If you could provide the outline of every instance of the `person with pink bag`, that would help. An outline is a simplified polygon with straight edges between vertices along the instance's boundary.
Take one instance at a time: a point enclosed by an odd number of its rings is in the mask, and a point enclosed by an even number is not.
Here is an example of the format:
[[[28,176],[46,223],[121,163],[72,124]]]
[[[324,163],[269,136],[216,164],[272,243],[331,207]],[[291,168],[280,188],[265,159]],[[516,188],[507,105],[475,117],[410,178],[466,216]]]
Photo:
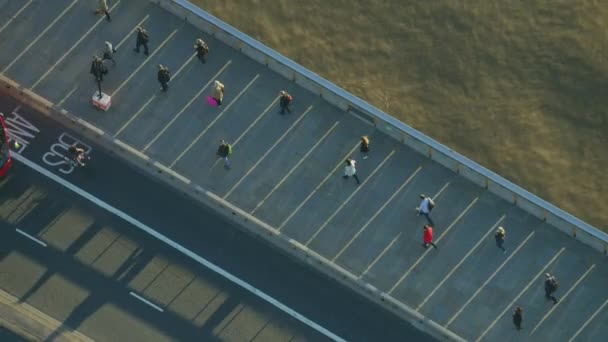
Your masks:
[[[207,96],[207,103],[212,106],[219,106],[223,103],[222,102],[224,94],[224,85],[217,80],[215,80],[212,87],[210,96]]]

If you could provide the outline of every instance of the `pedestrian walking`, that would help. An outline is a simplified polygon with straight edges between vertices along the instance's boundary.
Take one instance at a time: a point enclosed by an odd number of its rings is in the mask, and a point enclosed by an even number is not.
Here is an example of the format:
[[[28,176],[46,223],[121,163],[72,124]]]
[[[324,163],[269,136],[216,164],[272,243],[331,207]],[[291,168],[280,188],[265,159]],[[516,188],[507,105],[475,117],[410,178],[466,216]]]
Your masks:
[[[116,50],[110,42],[106,41],[104,44],[104,50],[103,54],[102,61],[109,60],[111,60],[114,66],[116,65],[116,63],[113,57],[117,50]]]
[[[231,156],[232,150],[232,146],[228,143],[223,140],[220,140],[220,144],[216,153],[218,157],[222,158],[224,161],[224,166],[226,169],[230,169],[231,165],[229,159],[230,154]]]
[[[159,64],[158,67],[157,78],[158,80],[161,85],[161,91],[166,92],[168,88],[168,84],[170,80],[170,74],[169,69],[161,64]]]
[[[196,39],[194,47],[195,51],[196,49],[197,56],[202,63],[206,63],[206,57],[209,51],[208,45],[201,39],[199,38],[200,39]]]
[[[417,214],[417,216],[421,215],[425,216],[428,222],[431,226],[435,226],[433,221],[430,217],[430,214],[435,205],[435,204],[432,198],[423,194],[420,194],[421,201],[419,205],[420,206],[416,208]]]
[[[291,111],[289,107],[292,101],[293,101],[293,97],[285,91],[281,89],[280,94],[280,114],[284,114],[286,110],[289,114]]]
[[[523,318],[523,311],[521,307],[517,306],[512,317],[513,317],[513,322],[516,327],[517,330],[521,330],[521,326]]]
[[[553,294],[558,288],[558,283],[556,278],[552,275],[546,272],[545,277],[544,287],[545,291],[545,297],[552,300],[554,304],[557,304],[558,300],[557,299]]]
[[[149,54],[148,45],[149,39],[149,35],[147,31],[139,25],[136,29],[137,33],[136,44],[136,48],[133,50],[138,53],[140,52],[140,47],[143,46],[144,48],[144,53],[147,57]]]
[[[224,93],[224,85],[220,82],[217,80],[215,80],[212,87],[211,96],[217,103],[218,107],[222,104]]]
[[[360,184],[360,181],[356,173],[356,161],[350,158],[349,158],[345,160],[346,164],[347,165],[345,165],[343,178],[347,179],[347,178],[351,176],[356,180],[357,184]]]
[[[496,242],[497,247],[501,249],[504,252],[502,253],[506,253],[506,250],[503,245],[506,235],[506,233],[503,227],[498,227],[498,228],[495,233],[494,237]]]
[[[368,137],[366,136],[362,136],[361,138],[360,147],[360,151],[362,155],[362,159],[368,159],[369,145],[370,141]]]
[[[426,224],[423,228],[423,246],[428,249],[429,245],[430,245],[437,249],[437,247],[433,241],[433,230],[431,226]]]
[[[111,20],[111,18],[109,12],[109,8],[107,4],[107,0],[98,0],[97,3],[98,3],[97,8],[95,12],[95,14],[105,14],[107,21],[110,22]]]

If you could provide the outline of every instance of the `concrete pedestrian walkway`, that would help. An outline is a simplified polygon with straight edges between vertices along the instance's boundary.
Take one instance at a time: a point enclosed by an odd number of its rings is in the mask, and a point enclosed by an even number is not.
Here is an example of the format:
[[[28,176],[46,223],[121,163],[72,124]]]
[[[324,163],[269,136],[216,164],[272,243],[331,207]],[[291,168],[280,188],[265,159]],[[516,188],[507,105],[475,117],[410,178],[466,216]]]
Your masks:
[[[104,131],[251,214],[458,335],[468,340],[603,341],[608,334],[608,268],[604,255],[561,232],[549,224],[376,129],[373,125],[344,111],[151,2],[144,0],[109,0],[112,23],[93,13],[95,2],[74,0],[0,1],[0,68],[2,74]],[[96,86],[89,70],[93,54],[102,55],[104,41],[110,41],[118,49],[103,83],[104,92],[112,95],[113,105],[107,113],[96,110],[90,103]],[[426,220],[415,213],[422,193],[432,196],[436,204],[430,217],[434,220],[434,241],[439,249],[422,247],[422,228]],[[553,273],[560,282],[555,305],[544,297],[543,282],[545,272]],[[149,56],[135,53],[135,28],[141,25],[150,33]],[[223,104],[217,108],[206,105],[214,79],[226,85]],[[225,169],[215,153],[221,138],[233,145],[230,170]],[[167,93],[162,92],[155,75],[159,64],[169,67],[172,76]],[[361,185],[342,177],[347,157],[355,158]],[[279,90],[285,90],[293,96],[292,114],[279,115]],[[193,45],[200,36],[211,48],[205,64],[198,60]],[[496,246],[493,233],[499,225],[506,228],[505,254]],[[371,137],[369,159],[361,159],[358,140],[364,135]],[[516,305],[523,308],[523,330],[515,330],[511,316]]]

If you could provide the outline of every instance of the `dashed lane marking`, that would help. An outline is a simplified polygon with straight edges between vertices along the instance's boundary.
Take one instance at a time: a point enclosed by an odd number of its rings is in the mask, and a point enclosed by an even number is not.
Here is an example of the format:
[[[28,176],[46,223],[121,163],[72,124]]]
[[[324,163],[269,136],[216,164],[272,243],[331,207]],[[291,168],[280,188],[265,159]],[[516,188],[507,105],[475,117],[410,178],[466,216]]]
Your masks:
[[[462,218],[475,204],[479,199],[479,197],[475,197],[472,201],[446,229],[442,233],[434,242],[438,243]],[[411,265],[408,269],[401,277],[393,286],[387,293],[390,294],[408,277],[411,272],[424,258],[432,249],[426,249],[422,255],[417,259],[415,263]]]
[[[169,168],[173,168],[178,161],[197,143],[216,122],[222,117],[233,104],[237,102],[240,97],[244,94],[255,81],[259,78],[260,74],[256,74],[254,77],[219,114],[213,119],[209,125],[202,130],[199,134],[178,156],[170,165]]]
[[[48,68],[46,72],[33,84],[31,88],[32,90],[54,70],[56,66],[64,60],[83,40],[103,21],[105,20],[105,16],[101,16],[97,21],[84,35],[65,52],[52,66]],[[108,10],[111,12],[119,5],[121,1],[119,0]]]
[[[164,312],[164,309],[148,300],[145,298],[137,294],[132,291],[130,291],[130,295],[146,304],[151,307],[160,312]]]
[[[312,109],[314,106],[310,105],[305,112],[300,115],[298,119],[294,122],[292,124],[275,142],[261,157],[257,159],[256,163],[240,178],[238,182],[234,184],[230,190],[222,198],[225,199],[246,179],[246,177],[254,171],[257,167],[278,145],[306,116]]]
[[[483,237],[478,240],[478,241],[469,251],[449,272],[435,287],[419,305],[417,306],[416,311],[419,311],[426,303],[445,282],[451,277],[453,273],[457,271],[459,268],[468,258],[482,243],[487,242],[487,238],[498,226],[506,217],[504,213],[495,224],[485,233]]]
[[[47,247],[47,244],[44,242],[25,232],[18,228],[15,228],[16,232],[29,239],[44,247]]]
[[[594,269],[596,265],[592,264],[587,270],[574,284],[563,296],[564,297],[560,298],[559,302],[552,306],[551,308],[542,318],[536,325],[532,330],[529,335],[531,336],[540,326],[551,314],[560,305],[579,284],[584,278],[586,278],[589,273]]]
[[[313,147],[309,149],[307,153],[299,160],[297,164],[293,166],[273,188],[256,206],[256,207],[249,213],[253,215],[277,189],[281,186],[292,173],[299,168],[299,167],[308,157],[329,135],[335,128],[339,124],[338,120],[325,134],[325,135],[318,140]]]
[[[327,226],[331,221],[350,201],[367,183],[371,179],[373,179],[373,177],[395,153],[397,151],[392,150],[376,168],[375,168],[370,175],[366,177],[364,181],[359,185],[356,188],[348,197],[323,223],[316,231],[308,240],[305,245],[308,246]]]
[[[363,232],[375,219],[393,200],[411,181],[422,169],[422,166],[419,166],[388,199],[384,203],[372,216],[353,236],[341,249],[333,258],[332,261],[333,262],[343,254],[348,248]]]
[[[186,105],[181,108],[180,110],[163,128],[141,151],[145,153],[154,142],[181,116],[185,111],[201,94],[214,80],[218,78],[218,76],[233,62],[230,60],[225,63],[223,67],[196,93],[189,101]]]
[[[34,0],[28,0],[15,14],[10,17],[10,19],[6,21],[4,25],[0,28],[0,33],[2,33],[4,29],[10,25],[14,19],[18,17],[32,2]]]
[[[175,29],[149,56],[129,75],[129,77],[122,82],[117,89],[112,92],[110,96],[113,97],[136,75],[140,69],[144,67],[152,57],[154,57],[163,47],[165,45],[169,42],[173,36],[177,33],[179,29]]]
[[[477,342],[481,340],[494,326],[498,321],[509,309],[513,309],[514,305],[519,299],[537,279],[541,276],[556,259],[562,254],[565,249],[563,246],[553,257],[530,281],[520,292],[503,310],[496,318],[482,333],[476,340]]]
[[[56,17],[41,33],[37,35],[35,39],[31,41],[29,45],[25,49],[20,52],[18,56],[14,58],[12,62],[2,71],[2,74],[6,73],[31,47],[35,44],[65,15],[71,8],[75,6],[78,0],[74,0],[71,4],[62,11],[59,16]]]
[[[290,214],[281,224],[277,229],[280,231],[291,219],[314,195],[336,171],[339,168],[344,165],[344,160],[354,153],[354,151],[360,146],[358,141],[353,148],[342,158],[340,160],[337,164],[327,175],[317,186]]]
[[[124,212],[112,206],[68,181],[58,176],[41,166],[18,154],[14,154],[12,158],[78,195],[110,213],[115,215],[142,231],[159,240],[200,264],[247,291],[277,308],[278,309],[334,341],[345,342],[345,340],[322,326],[311,320],[264,292],[191,251],[180,244],[172,240]]]
[[[399,232],[395,237],[375,259],[368,266],[361,274],[358,278],[362,278],[367,273],[385,254],[394,244],[398,239],[402,233],[403,232]]]

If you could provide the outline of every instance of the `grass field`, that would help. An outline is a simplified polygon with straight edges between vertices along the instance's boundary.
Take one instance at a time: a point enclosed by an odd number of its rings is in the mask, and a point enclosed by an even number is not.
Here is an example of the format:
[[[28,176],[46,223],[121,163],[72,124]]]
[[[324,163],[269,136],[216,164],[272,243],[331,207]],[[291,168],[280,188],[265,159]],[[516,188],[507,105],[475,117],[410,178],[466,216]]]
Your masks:
[[[604,209],[608,196],[608,2],[588,0],[524,1],[471,0],[467,1],[345,0],[190,0],[209,12],[404,122],[582,219],[604,230],[608,230],[608,210]]]

